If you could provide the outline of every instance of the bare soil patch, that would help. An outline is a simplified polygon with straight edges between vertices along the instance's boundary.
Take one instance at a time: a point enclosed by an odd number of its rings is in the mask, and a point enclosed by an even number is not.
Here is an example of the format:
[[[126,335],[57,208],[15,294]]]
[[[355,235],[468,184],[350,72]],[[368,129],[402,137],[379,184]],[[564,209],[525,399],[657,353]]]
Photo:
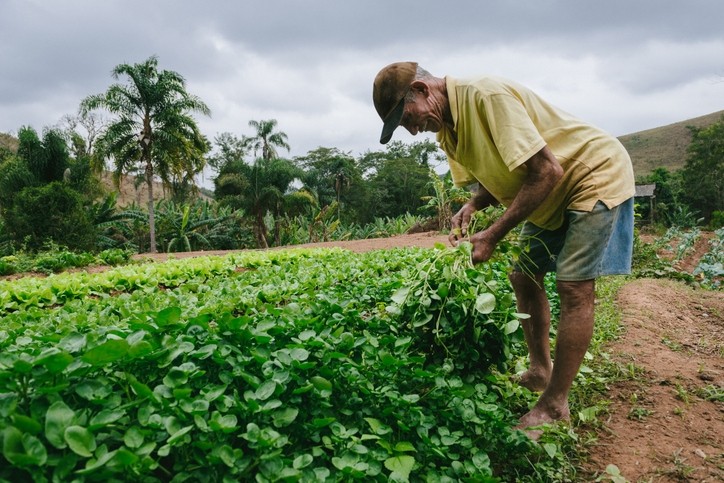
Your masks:
[[[720,400],[724,387],[724,293],[694,289],[682,283],[668,280],[638,279],[624,286],[618,294],[617,304],[621,312],[625,334],[608,348],[609,353],[636,376],[611,386],[608,397],[611,402],[605,424],[585,466],[592,474],[602,474],[608,464],[615,464],[626,479],[633,482],[724,481],[724,403]]]
[[[394,236],[386,238],[381,238],[341,241],[318,242],[298,245],[272,248],[269,250],[299,248],[321,248],[338,247],[361,253],[367,251],[415,246],[425,248],[432,248],[437,243],[449,244],[447,235],[442,235],[438,232],[427,232]],[[195,252],[179,252],[170,254],[162,253],[151,254],[147,253],[135,255],[133,259],[161,261],[171,258],[182,258],[202,256],[227,255],[235,251],[199,251]]]

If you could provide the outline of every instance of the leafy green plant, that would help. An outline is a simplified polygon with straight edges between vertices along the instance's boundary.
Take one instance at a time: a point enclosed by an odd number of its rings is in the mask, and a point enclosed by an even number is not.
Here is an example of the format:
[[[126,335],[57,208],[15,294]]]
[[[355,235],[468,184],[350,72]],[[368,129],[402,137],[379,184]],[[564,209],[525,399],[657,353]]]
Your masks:
[[[721,286],[722,280],[724,280],[724,228],[721,228],[714,232],[714,236],[709,242],[709,249],[701,258],[697,266],[694,270],[693,275],[701,277],[703,279],[705,286],[710,287],[715,289]]]
[[[644,420],[653,414],[652,410],[639,406],[633,406],[629,411],[627,415],[628,419],[640,421]]]
[[[503,368],[510,357],[511,334],[515,334],[517,342],[521,340],[522,331],[519,320],[529,316],[516,313],[512,294],[509,288],[500,284],[506,275],[505,270],[499,263],[489,263],[479,268],[474,267],[471,260],[472,245],[468,242],[463,242],[454,249],[439,248],[437,256],[417,265],[408,276],[410,281],[395,292],[392,297],[394,303],[386,308],[390,313],[403,316],[411,327],[417,329],[420,349],[432,355],[432,360],[444,365],[458,365],[463,373],[484,370],[489,364]]]
[[[466,479],[537,479],[528,458],[541,459],[548,454],[513,429],[512,409],[528,405],[530,396],[496,372],[464,371],[466,361],[438,359],[439,350],[458,350],[445,338],[447,349],[427,350],[434,337],[421,343],[414,323],[392,310],[394,296],[410,281],[404,267],[423,267],[433,256],[441,261],[461,258],[462,250],[401,249],[354,256],[341,250],[249,252],[147,265],[122,266],[102,273],[63,274],[46,279],[26,278],[0,286],[0,425],[4,441],[0,478],[11,480],[55,478],[60,480],[135,479],[153,481],[183,478],[192,480],[257,479],[345,480]],[[498,318],[507,316],[504,278],[496,286],[496,308],[477,321],[493,334],[508,326]],[[478,296],[447,299],[445,309],[455,314],[474,309]],[[472,285],[477,276],[466,270],[461,287]],[[490,366],[480,351],[480,367]],[[438,286],[432,275],[426,283]]]
[[[605,474],[600,476],[595,480],[596,482],[609,481],[613,483],[627,483],[628,481],[621,473],[619,468],[614,464],[610,464],[606,466]]]

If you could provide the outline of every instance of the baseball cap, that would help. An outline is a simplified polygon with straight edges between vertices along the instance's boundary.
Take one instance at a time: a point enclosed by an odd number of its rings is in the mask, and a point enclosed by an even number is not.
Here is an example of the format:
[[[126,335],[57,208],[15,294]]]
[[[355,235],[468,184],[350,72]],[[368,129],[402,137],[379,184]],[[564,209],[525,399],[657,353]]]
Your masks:
[[[373,86],[373,101],[377,112],[383,121],[383,127],[380,139],[381,144],[386,144],[391,138],[394,131],[399,125],[403,115],[404,107],[404,99],[415,77],[418,63],[414,62],[398,62],[387,65],[377,74]]]

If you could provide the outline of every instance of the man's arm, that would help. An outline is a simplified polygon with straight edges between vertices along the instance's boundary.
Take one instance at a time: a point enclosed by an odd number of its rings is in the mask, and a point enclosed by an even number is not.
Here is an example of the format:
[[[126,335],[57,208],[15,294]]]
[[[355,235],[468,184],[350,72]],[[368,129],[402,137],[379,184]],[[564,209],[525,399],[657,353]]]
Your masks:
[[[527,169],[527,174],[522,186],[512,203],[507,207],[503,215],[485,230],[470,237],[473,244],[473,260],[475,264],[486,261],[490,258],[496,245],[504,238],[506,234],[530,215],[544,200],[563,176],[563,170],[550,149],[546,146],[524,163]]]

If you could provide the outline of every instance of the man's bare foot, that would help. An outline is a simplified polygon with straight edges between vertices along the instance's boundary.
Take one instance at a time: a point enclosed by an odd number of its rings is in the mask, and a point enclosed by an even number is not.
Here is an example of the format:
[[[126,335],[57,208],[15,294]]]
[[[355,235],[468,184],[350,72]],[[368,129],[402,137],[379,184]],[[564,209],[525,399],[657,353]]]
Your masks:
[[[550,379],[550,372],[538,371],[534,371],[529,369],[522,374],[517,378],[517,383],[522,386],[532,391],[537,392],[543,391],[546,387]]]
[[[531,429],[547,424],[551,424],[560,421],[568,421],[570,418],[570,412],[567,403],[561,407],[550,405],[543,403],[539,400],[535,407],[519,419],[519,424],[514,428],[524,431],[530,439],[537,440],[542,433],[542,430],[536,429]]]

